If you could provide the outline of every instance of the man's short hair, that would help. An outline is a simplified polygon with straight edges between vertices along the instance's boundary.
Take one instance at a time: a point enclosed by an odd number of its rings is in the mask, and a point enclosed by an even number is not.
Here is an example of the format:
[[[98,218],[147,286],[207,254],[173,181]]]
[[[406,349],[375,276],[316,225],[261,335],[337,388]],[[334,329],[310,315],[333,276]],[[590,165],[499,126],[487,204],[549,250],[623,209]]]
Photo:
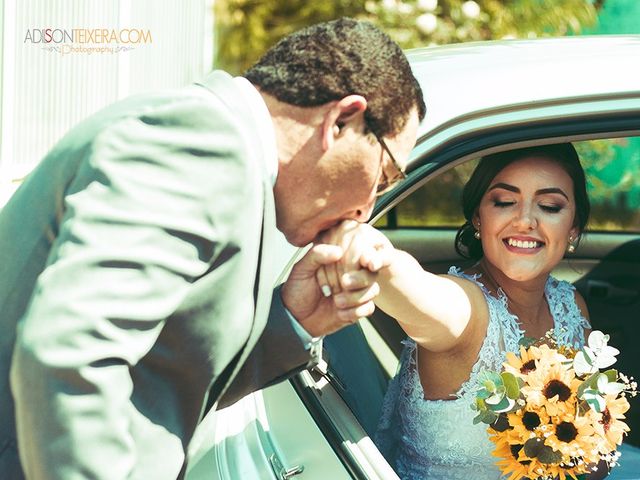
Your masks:
[[[244,76],[263,91],[283,102],[302,107],[312,107],[339,100],[350,94],[362,95],[367,101],[365,116],[366,125],[378,136],[394,136],[403,129],[413,108],[417,109],[420,120],[425,116],[425,107],[421,89],[411,70],[405,55],[393,40],[373,24],[348,18],[341,18],[302,29],[282,39],[273,47],[253,66],[246,71]]]

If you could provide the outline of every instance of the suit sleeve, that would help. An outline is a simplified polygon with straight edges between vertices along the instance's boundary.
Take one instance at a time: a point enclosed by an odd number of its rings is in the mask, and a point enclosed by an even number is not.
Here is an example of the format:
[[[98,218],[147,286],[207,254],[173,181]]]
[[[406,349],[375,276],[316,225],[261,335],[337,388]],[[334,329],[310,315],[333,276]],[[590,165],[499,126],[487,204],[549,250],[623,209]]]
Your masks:
[[[45,269],[38,280],[29,306],[20,323],[12,362],[11,381],[15,401],[18,443],[25,475],[30,479],[128,479],[138,458],[129,423],[133,385],[129,370],[152,348],[167,318],[180,304],[193,280],[204,274],[225,244],[244,199],[242,163],[233,159],[243,154],[241,140],[225,122],[209,125],[206,110],[197,99],[177,101],[141,116],[122,119],[95,137],[73,183],[67,187],[64,214]],[[208,208],[216,196],[216,219]]]
[[[315,365],[320,360],[321,343],[309,346],[300,337],[292,324],[294,320],[286,310],[282,301],[280,293],[281,287],[274,289],[268,321],[266,327],[247,360],[231,384],[218,403],[218,408],[223,408],[232,404],[251,392],[264,388],[287,379],[299,372]]]

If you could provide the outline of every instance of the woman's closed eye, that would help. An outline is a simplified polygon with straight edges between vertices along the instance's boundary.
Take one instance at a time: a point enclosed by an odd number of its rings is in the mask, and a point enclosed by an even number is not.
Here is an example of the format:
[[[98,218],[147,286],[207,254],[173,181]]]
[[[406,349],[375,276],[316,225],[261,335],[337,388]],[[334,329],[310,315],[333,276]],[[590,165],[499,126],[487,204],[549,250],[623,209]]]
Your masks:
[[[558,213],[563,209],[563,205],[554,204],[540,203],[539,208],[546,212],[551,213]],[[494,200],[493,203],[495,207],[500,208],[507,208],[516,205],[517,202],[512,200]]]
[[[540,208],[545,211],[551,213],[557,213],[561,211],[563,207],[564,206],[552,204],[540,204]]]

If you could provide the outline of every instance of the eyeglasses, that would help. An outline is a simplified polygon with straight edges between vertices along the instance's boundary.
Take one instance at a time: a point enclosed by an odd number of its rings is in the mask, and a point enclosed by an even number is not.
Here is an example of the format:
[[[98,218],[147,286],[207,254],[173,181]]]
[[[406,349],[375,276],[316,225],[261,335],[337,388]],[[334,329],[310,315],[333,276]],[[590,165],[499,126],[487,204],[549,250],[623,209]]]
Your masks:
[[[387,154],[391,160],[391,162],[396,171],[395,175],[391,177],[388,176],[384,167],[384,159],[381,159],[382,178],[377,187],[376,196],[380,196],[388,192],[392,189],[402,180],[406,178],[406,174],[389,149],[382,137],[379,136],[375,133],[373,133],[375,137],[380,144],[382,148]]]

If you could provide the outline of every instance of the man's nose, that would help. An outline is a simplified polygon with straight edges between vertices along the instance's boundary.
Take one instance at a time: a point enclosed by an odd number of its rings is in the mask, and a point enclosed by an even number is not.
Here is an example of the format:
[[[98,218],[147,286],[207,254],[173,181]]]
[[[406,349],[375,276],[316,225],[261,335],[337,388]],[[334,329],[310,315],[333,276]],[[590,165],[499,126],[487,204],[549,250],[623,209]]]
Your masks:
[[[361,223],[368,221],[371,216],[375,204],[375,200],[374,200],[350,212],[347,216],[348,219],[352,219],[357,221]]]

